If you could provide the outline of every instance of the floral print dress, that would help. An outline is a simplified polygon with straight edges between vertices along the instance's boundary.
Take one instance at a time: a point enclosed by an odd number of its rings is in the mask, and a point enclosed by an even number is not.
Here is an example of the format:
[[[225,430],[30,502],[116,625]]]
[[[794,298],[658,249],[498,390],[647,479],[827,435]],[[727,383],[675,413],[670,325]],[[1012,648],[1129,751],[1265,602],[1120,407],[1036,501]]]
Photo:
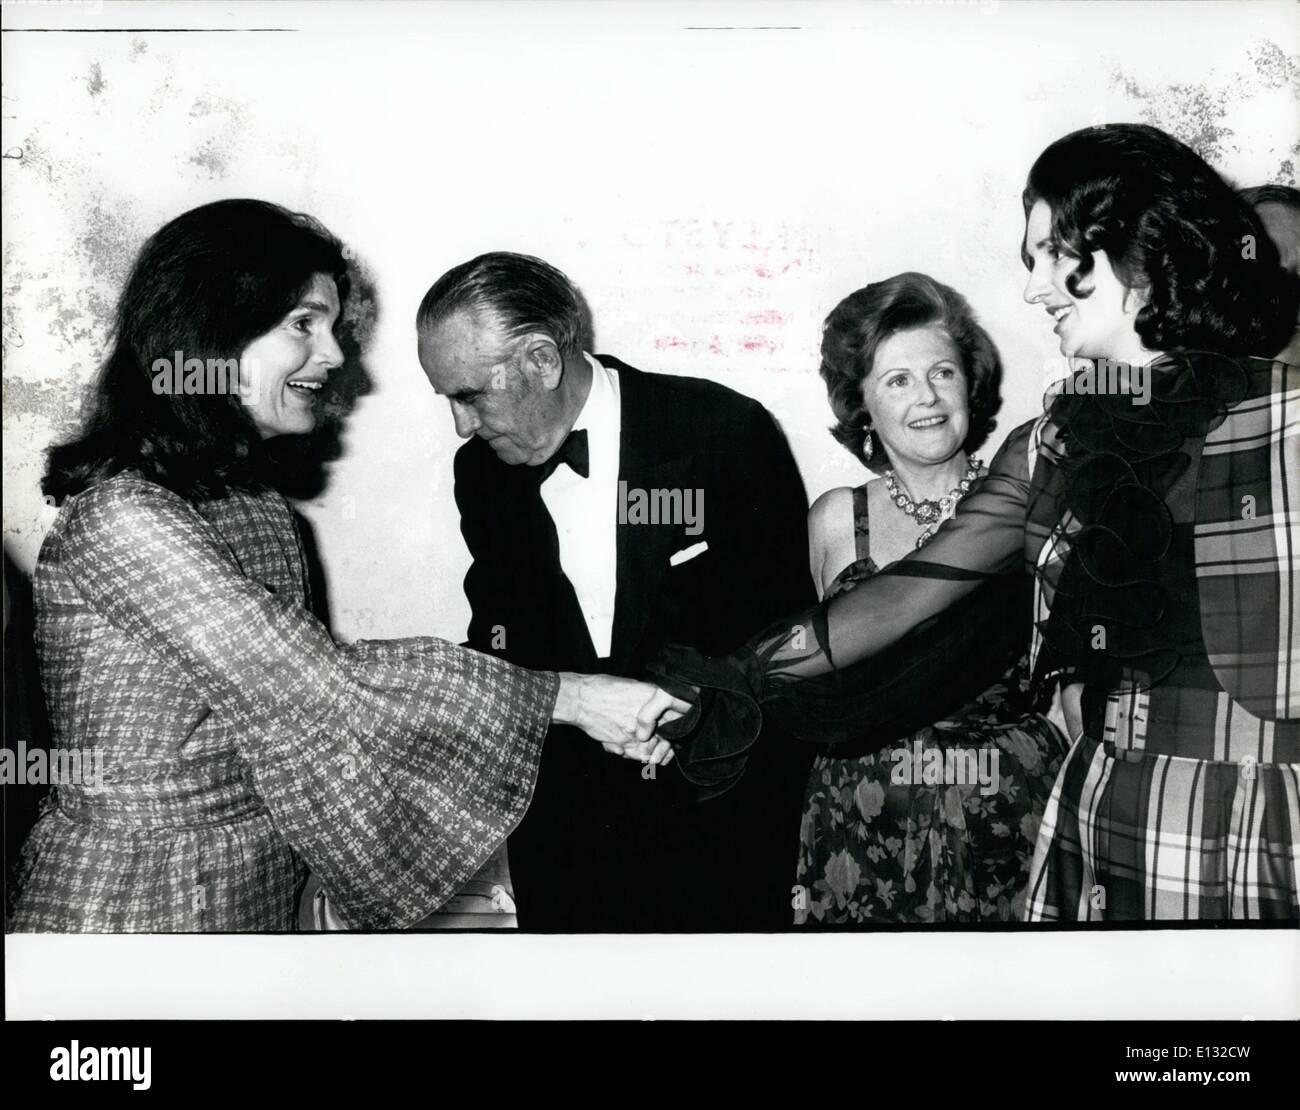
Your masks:
[[[955,714],[857,759],[818,755],[810,772],[800,833],[797,880],[804,896],[795,898],[795,924],[866,924],[874,922],[1014,921],[1019,916],[1042,814],[1068,744],[1048,719],[1030,711],[1028,664],[1023,657],[986,691]],[[856,560],[836,577],[825,597],[845,592],[879,571],[870,557],[866,485],[854,490]]]

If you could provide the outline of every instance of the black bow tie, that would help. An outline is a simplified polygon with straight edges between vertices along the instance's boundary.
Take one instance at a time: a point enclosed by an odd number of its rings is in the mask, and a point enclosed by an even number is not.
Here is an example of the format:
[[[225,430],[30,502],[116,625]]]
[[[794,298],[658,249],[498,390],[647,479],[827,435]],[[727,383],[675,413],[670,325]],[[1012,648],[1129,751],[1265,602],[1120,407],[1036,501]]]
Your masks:
[[[543,482],[553,474],[560,464],[567,463],[580,477],[587,478],[590,472],[589,453],[587,431],[583,429],[570,432],[558,450],[538,468],[541,473],[540,478]]]

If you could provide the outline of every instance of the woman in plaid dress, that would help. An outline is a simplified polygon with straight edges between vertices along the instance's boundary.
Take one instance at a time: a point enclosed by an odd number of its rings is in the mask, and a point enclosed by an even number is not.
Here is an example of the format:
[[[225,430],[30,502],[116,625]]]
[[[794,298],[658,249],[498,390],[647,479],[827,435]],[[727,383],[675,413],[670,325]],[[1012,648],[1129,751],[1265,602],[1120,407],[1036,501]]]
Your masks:
[[[343,357],[333,333],[348,286],[341,246],[312,220],[259,201],[209,204],[177,218],[145,244],[119,304],[115,346],[98,383],[94,413],[82,436],[53,450],[43,488],[62,505],[36,568],[37,647],[55,747],[96,752],[103,775],[61,784],[24,846],[10,928],[25,931],[292,931],[307,868],[321,878],[337,919],[354,928],[402,928],[425,918],[473,875],[523,815],[531,796],[542,740],[552,719],[570,721],[621,754],[660,761],[668,746],[646,738],[665,697],[643,682],[528,671],[430,637],[339,646],[308,610],[308,575],[290,505],[273,488],[272,439],[314,430],[318,394]],[[238,382],[210,364],[241,358]]]
[[[1026,301],[1049,312],[1064,357],[1087,360],[1049,392],[1046,415],[1013,431],[982,479],[928,545],[833,601],[775,626],[734,657],[705,660],[675,648],[657,669],[666,682],[708,687],[707,710],[668,728],[691,736],[679,751],[688,775],[695,752],[743,759],[744,730],[725,728],[760,707],[783,718],[812,720],[833,697],[891,680],[885,651],[917,625],[971,599],[977,584],[1030,571],[1034,582],[1032,659],[1039,687],[1060,684],[1072,742],[1044,812],[1029,881],[1026,917],[1031,920],[1297,919],[1300,915],[1300,529],[1300,368],[1263,357],[1286,346],[1296,319],[1297,290],[1251,209],[1189,148],[1152,127],[1110,124],[1073,133],[1049,146],[1032,168],[1025,194]],[[977,636],[970,619],[942,627],[916,648],[929,657]],[[914,673],[942,682],[930,667]]]

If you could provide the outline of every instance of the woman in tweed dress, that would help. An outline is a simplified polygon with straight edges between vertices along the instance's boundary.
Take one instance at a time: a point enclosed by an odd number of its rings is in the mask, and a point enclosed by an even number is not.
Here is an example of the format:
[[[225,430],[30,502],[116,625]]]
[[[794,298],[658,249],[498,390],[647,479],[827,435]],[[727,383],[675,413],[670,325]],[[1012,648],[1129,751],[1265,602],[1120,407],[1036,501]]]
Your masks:
[[[740,750],[744,736],[719,736],[757,706],[796,722],[835,694],[878,684],[890,647],[916,625],[971,597],[976,584],[1030,570],[1035,578],[1033,656],[1037,684],[1060,683],[1073,741],[1044,812],[1030,877],[1026,915],[1030,920],[1300,919],[1300,552],[1296,524],[1300,492],[1300,368],[1263,356],[1284,348],[1296,318],[1297,289],[1249,206],[1192,150],[1152,127],[1110,124],[1073,133],[1049,146],[1032,168],[1024,195],[1026,300],[1050,313],[1063,356],[1086,361],[1051,392],[1047,414],[1013,432],[983,477],[926,547],[823,606],[780,623],[735,656],[716,661],[674,648],[657,669],[666,681],[712,688],[707,711],[665,729],[690,735],[678,758]],[[978,641],[978,626],[968,621],[952,638]]]
[[[271,439],[313,430],[318,392],[343,359],[333,332],[348,285],[339,244],[311,220],[263,202],[240,200],[207,205],[177,218],[145,244],[119,304],[115,347],[99,380],[93,416],[81,437],[53,450],[43,488],[62,505],[36,568],[37,646],[55,746],[103,753],[101,781],[63,784],[25,844],[10,929],[26,931],[291,931],[308,866],[321,879],[336,917],[356,928],[405,928],[433,911],[473,874],[519,820],[531,796],[543,737],[552,718],[577,724],[611,750],[660,762],[668,745],[648,738],[666,696],[631,680],[531,672],[430,637],[339,646],[310,612],[303,550],[291,510],[272,486]],[[222,373],[204,369],[234,356],[242,359],[237,398]],[[200,360],[193,388],[167,365],[174,354]]]

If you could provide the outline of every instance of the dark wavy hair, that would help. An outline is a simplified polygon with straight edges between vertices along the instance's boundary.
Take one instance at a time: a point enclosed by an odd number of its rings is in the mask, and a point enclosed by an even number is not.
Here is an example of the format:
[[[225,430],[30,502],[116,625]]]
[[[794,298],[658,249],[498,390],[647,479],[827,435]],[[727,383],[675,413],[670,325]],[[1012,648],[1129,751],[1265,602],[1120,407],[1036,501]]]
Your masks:
[[[922,273],[906,272],[867,286],[845,297],[828,316],[823,326],[820,370],[837,423],[830,428],[832,436],[865,465],[876,467],[886,459],[885,448],[876,431],[867,427],[868,416],[863,397],[863,382],[872,369],[877,348],[896,332],[930,326],[941,327],[957,346],[969,393],[969,430],[962,447],[969,453],[978,449],[993,431],[1002,401],[1000,390],[1002,368],[999,353],[962,294]],[[868,436],[872,437],[873,455],[869,464],[862,451]]]
[[[1066,283],[1072,295],[1083,298],[1078,286],[1093,270],[1092,252],[1103,250],[1125,288],[1144,292],[1148,300],[1136,315],[1135,331],[1149,351],[1204,350],[1231,355],[1271,355],[1285,346],[1294,329],[1299,291],[1295,279],[1282,270],[1277,252],[1252,207],[1192,149],[1155,127],[1136,124],[1110,124],[1075,131],[1047,146],[1031,168],[1023,197],[1026,219],[1035,202],[1043,199],[1051,208],[1053,236],[1060,249],[1080,262]]]
[[[552,339],[563,356],[579,354],[586,339],[582,298],[573,284],[561,271],[538,258],[509,252],[488,252],[457,266],[438,279],[426,293],[417,312],[417,330],[423,332],[461,310],[492,315],[510,338],[541,331]]]
[[[1300,190],[1288,185],[1270,184],[1243,188],[1238,191],[1239,196],[1254,208],[1262,204],[1275,204],[1284,206],[1296,211],[1300,211]]]
[[[231,488],[257,488],[268,483],[270,467],[262,439],[237,394],[199,395],[153,392],[154,360],[171,360],[179,350],[185,359],[239,359],[244,347],[279,323],[299,302],[318,273],[335,279],[341,304],[349,291],[348,267],[338,240],[312,218],[261,200],[230,199],[195,208],[172,220],[147,240],[133,266],[117,306],[111,350],[93,386],[89,416],[77,437],[50,449],[41,489],[57,503],[122,470],[133,469],[193,501],[221,497]]]

